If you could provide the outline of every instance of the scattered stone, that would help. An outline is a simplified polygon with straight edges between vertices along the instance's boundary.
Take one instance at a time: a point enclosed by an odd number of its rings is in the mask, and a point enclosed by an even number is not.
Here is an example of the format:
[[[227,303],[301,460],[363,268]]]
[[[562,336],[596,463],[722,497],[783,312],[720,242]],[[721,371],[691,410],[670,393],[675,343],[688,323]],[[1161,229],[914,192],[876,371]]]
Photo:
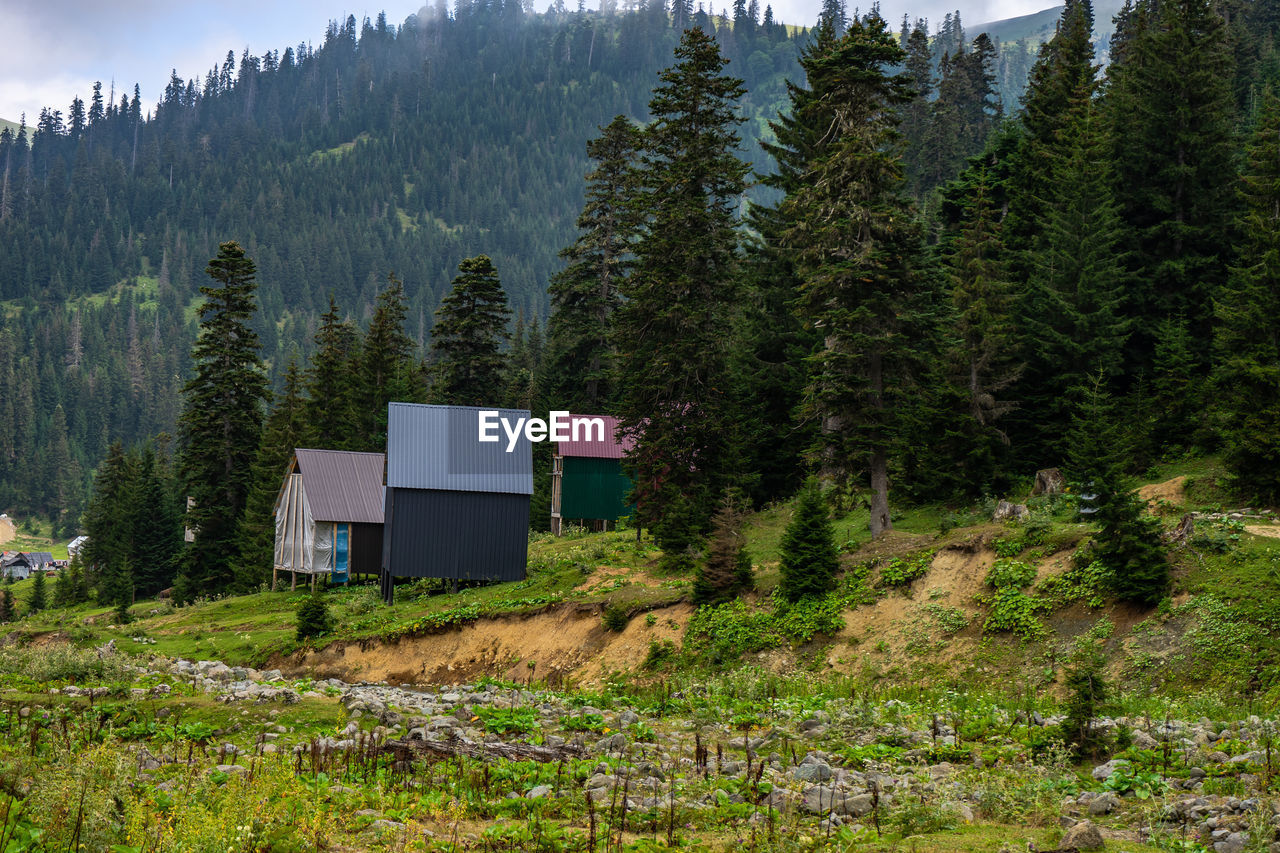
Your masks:
[[[1089,820],[1083,820],[1071,827],[1061,841],[1058,849],[1067,850],[1088,851],[1104,849],[1104,840],[1102,834],[1098,827]]]

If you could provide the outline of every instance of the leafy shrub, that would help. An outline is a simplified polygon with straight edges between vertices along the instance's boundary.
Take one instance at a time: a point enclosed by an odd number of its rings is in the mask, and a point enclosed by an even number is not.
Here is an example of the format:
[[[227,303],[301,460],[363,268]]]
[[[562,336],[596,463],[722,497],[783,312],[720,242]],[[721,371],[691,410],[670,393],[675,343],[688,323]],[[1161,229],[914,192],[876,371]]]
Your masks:
[[[737,600],[717,606],[705,606],[698,608],[689,622],[685,636],[685,648],[697,655],[705,655],[715,664],[739,659],[743,654],[760,651],[781,646],[785,639],[779,630],[774,615],[768,612],[749,609],[743,601]]]
[[[504,735],[509,734],[527,734],[539,727],[539,720],[537,711],[531,707],[509,708],[499,708],[482,706],[475,709],[475,713],[484,722],[486,731]]]
[[[928,573],[933,559],[934,553],[930,551],[908,558],[894,558],[880,568],[880,581],[882,586],[904,586]]]
[[[1112,585],[1113,574],[1110,569],[1098,560],[1093,560],[1082,566],[1073,565],[1066,573],[1044,580],[1038,587],[1039,591],[1058,604],[1067,604],[1073,602],[1081,602],[1092,608],[1100,607],[1104,603],[1105,595]]]
[[[835,595],[829,595],[818,598],[806,598],[794,604],[789,604],[779,597],[777,600],[776,623],[777,630],[786,637],[796,642],[805,643],[811,641],[816,634],[834,634],[844,627],[843,612],[843,601]]]
[[[592,713],[590,714],[580,714],[562,718],[561,723],[562,728],[567,731],[574,731],[602,733],[605,727],[604,715]]]
[[[1036,613],[1048,609],[1048,605],[1044,600],[1030,596],[1015,588],[1007,587],[997,590],[990,598],[991,612],[983,625],[984,633],[1003,632],[1011,632],[1024,639],[1034,639],[1045,634],[1045,629],[1037,617]]]
[[[932,615],[946,633],[957,633],[969,625],[970,618],[957,608],[950,607],[936,603],[925,604],[925,610]]]
[[[619,633],[625,630],[629,621],[629,616],[627,610],[619,604],[610,604],[604,610],[602,614],[602,621],[604,628],[608,631]]]
[[[988,573],[985,581],[987,585],[997,590],[1007,588],[1020,589],[1029,585],[1034,579],[1036,575],[1035,567],[1025,562],[1014,559],[1004,558],[996,560]]]
[[[676,656],[676,646],[671,640],[660,641],[656,640],[651,640],[644,660],[641,665],[644,670],[654,670],[660,668]]]
[[[300,642],[312,637],[318,636],[329,631],[331,627],[331,618],[327,603],[318,585],[316,591],[306,597],[298,607],[297,616],[296,639]]]
[[[1142,801],[1164,792],[1166,785],[1164,780],[1157,772],[1140,770],[1129,765],[1120,765],[1115,768],[1112,773],[1103,783],[1103,788],[1121,795],[1130,795]]]

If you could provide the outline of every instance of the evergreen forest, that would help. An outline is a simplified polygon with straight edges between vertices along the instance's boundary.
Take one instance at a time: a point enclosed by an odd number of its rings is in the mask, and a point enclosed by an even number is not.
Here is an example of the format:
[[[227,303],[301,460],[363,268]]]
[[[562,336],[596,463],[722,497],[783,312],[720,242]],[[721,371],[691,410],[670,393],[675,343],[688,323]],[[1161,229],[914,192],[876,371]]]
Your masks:
[[[1242,500],[1280,502],[1280,72],[1274,48],[1280,8],[1274,1],[1140,0],[1117,14],[1103,67],[1089,0],[1069,0],[1051,39],[1034,50],[962,30],[959,12],[932,31],[926,20],[891,22],[829,0],[813,29],[785,25],[753,0],[717,16],[661,2],[527,14],[518,3],[474,3],[423,11],[399,26],[351,17],[331,23],[321,44],[228,58],[200,80],[170,79],[160,103],[144,106],[140,92],[93,92],[0,136],[0,417],[0,509],[47,516],[61,532],[90,534],[100,601],[177,583],[175,597],[257,586],[269,577],[270,511],[288,453],[298,445],[381,451],[391,399],[614,413],[637,444],[629,459],[639,524],[653,531],[670,569],[690,569],[699,544],[741,508],[791,497],[815,472],[838,504],[865,503],[873,537],[892,529],[896,507],[918,501],[974,501],[1056,466],[1095,494],[1116,564],[1137,578],[1152,565],[1149,536],[1133,527],[1124,478],[1182,454],[1220,454]],[[545,527],[548,456],[537,456],[534,524]],[[1133,581],[1132,601],[1159,601],[1163,576]],[[722,582],[741,585],[726,545]],[[194,544],[180,546],[185,500]],[[1026,89],[1010,63],[1022,53]]]

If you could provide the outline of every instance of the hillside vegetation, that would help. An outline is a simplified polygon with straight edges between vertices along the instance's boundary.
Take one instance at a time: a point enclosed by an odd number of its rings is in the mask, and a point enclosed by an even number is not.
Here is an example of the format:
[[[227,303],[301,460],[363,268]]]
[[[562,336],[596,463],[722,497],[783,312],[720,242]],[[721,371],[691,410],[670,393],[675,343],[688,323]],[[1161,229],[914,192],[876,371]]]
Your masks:
[[[751,517],[746,533],[758,592],[732,605],[694,610],[688,579],[662,574],[654,547],[627,530],[533,539],[528,581],[447,592],[401,587],[395,607],[381,606],[371,586],[331,591],[332,631],[299,645],[292,635],[302,590],[230,597],[174,608],[168,601],[138,601],[124,627],[103,607],[52,608],[16,622],[0,657],[6,741],[0,748],[9,800],[6,831],[53,849],[68,836],[156,851],[240,842],[248,849],[359,850],[726,850],[744,843],[758,850],[869,850],[986,851],[1030,841],[1042,849],[1095,839],[1111,851],[1188,851],[1219,830],[1246,843],[1267,836],[1250,801],[1268,803],[1279,647],[1275,639],[1280,529],[1269,515],[1237,520],[1218,504],[1220,471],[1212,462],[1189,465],[1139,490],[1169,527],[1187,511],[1198,513],[1196,536],[1176,552],[1173,597],[1151,611],[1118,604],[1071,561],[1096,530],[1077,521],[1070,496],[1033,500],[1023,523],[991,523],[991,505],[906,512],[891,538],[868,541],[863,511],[836,518],[842,573],[837,590],[821,602],[793,608],[774,598],[779,542],[793,507],[779,504]],[[1109,735],[1080,773],[1062,748],[1057,726],[1070,705],[1069,678],[1082,647],[1101,650],[1111,691],[1095,710]],[[1001,621],[991,582],[1020,575],[1029,607],[1011,622]],[[436,758],[410,767],[396,762],[420,748]],[[4,586],[23,602],[32,583]],[[249,798],[269,804],[249,814],[240,804]]]

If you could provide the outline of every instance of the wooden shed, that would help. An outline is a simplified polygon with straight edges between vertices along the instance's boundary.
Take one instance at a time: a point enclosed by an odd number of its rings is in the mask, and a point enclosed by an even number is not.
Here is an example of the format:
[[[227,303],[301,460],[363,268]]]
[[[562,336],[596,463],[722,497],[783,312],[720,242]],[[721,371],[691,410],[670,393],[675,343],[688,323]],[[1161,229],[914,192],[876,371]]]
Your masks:
[[[633,444],[630,438],[620,441],[617,436],[617,419],[610,416],[570,415],[570,440],[557,443],[552,462],[551,529],[556,536],[561,535],[565,524],[574,520],[598,530],[604,530],[634,510],[627,498],[633,484],[621,467],[623,457]]]
[[[408,577],[460,580],[523,580],[526,571],[531,494],[533,490],[531,445],[521,432],[512,444],[499,428],[500,441],[480,442],[478,424],[482,412],[490,412],[512,424],[530,417],[529,411],[488,408],[391,403],[388,411],[387,482],[384,513],[386,528],[383,544],[383,597],[392,602],[395,578]]]
[[[55,563],[53,556],[50,552],[15,552],[5,557],[0,565],[0,575],[18,580],[26,579],[36,572],[46,572],[53,568]]]
[[[383,483],[385,454],[309,449],[296,449],[286,473],[275,507],[275,538],[273,582],[281,571],[291,572],[294,587],[297,574],[311,575],[330,574],[332,582],[345,583],[354,573],[374,575],[380,572],[383,534]]]

